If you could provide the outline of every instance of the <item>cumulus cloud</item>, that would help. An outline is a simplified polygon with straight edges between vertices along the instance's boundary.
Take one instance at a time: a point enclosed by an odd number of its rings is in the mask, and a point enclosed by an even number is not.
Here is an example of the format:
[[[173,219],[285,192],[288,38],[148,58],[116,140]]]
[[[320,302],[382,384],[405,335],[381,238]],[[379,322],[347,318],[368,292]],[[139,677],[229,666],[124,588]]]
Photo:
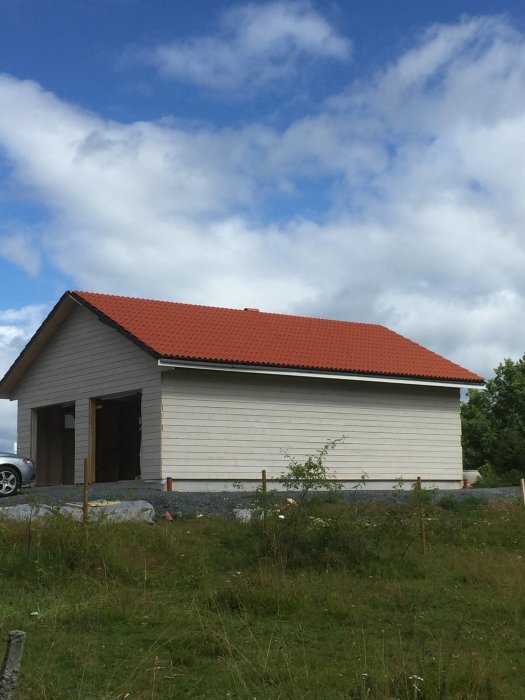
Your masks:
[[[237,89],[247,85],[251,87],[271,84],[297,73],[299,65],[314,59],[332,59],[343,61],[349,58],[351,46],[350,41],[346,38],[307,2],[281,2],[253,3],[232,8],[222,15],[220,26],[216,35],[204,36],[164,44],[142,54],[142,60],[155,67],[165,76],[186,83],[192,83],[212,89]]]
[[[31,232],[42,256],[72,277],[77,288],[202,303],[302,313],[383,323],[483,375],[507,356],[520,357],[525,349],[522,319],[525,306],[525,38],[502,18],[476,18],[430,28],[398,59],[367,80],[351,85],[309,114],[278,131],[258,122],[237,129],[179,128],[166,121],[125,124],[106,120],[64,102],[35,83],[0,76],[0,142],[15,178],[38,196],[50,211],[50,224]]]
[[[31,235],[26,232],[17,230],[4,233],[0,230],[0,256],[11,262],[19,266],[32,276],[34,276],[39,272],[40,266],[40,257],[38,251],[33,242]]]
[[[195,301],[223,304],[236,300],[265,296],[272,306],[279,298],[298,303],[311,285],[301,280],[302,272],[287,269],[293,242],[276,229],[251,226],[242,212],[257,206],[256,195],[257,184],[268,175],[258,172],[258,164],[276,136],[259,126],[249,127],[242,132],[184,131],[161,124],[136,123],[129,126],[106,121],[65,104],[33,83],[4,76],[0,78],[0,92],[8,106],[0,114],[0,138],[11,158],[17,177],[35,187],[43,200],[54,210],[56,218],[43,236],[42,247],[60,269],[73,276],[81,287],[105,290],[124,288],[130,293],[191,297]],[[253,270],[258,260],[261,266],[260,280]]]

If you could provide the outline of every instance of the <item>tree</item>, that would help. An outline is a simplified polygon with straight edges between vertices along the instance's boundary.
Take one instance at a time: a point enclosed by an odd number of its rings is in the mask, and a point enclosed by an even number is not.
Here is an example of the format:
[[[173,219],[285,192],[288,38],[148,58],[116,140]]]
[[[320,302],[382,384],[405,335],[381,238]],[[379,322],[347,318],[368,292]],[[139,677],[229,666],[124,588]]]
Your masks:
[[[465,466],[470,469],[491,468],[503,483],[516,483],[519,478],[525,476],[525,355],[515,362],[509,359],[504,360],[496,369],[494,378],[488,381],[485,390],[480,391],[473,389],[469,390],[469,399],[461,407],[463,452]]]

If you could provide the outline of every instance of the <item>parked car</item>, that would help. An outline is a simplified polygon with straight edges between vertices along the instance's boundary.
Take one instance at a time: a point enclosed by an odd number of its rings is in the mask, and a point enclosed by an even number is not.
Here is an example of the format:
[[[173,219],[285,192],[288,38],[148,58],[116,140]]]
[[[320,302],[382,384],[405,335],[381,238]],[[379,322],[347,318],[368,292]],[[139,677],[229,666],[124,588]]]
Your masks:
[[[20,490],[21,486],[29,486],[36,478],[36,474],[35,463],[31,459],[12,453],[4,452],[0,451],[0,497],[15,495]]]

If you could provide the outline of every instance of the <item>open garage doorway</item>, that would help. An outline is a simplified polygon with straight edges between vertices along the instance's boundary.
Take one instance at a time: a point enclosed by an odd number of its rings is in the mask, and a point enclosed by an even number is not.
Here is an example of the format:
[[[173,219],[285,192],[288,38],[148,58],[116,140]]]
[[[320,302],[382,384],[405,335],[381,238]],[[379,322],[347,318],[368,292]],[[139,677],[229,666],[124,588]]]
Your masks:
[[[75,442],[75,404],[42,407],[35,410],[36,418],[36,445],[37,485],[47,485],[74,484],[74,476]]]
[[[96,398],[95,472],[95,481],[100,483],[135,479],[140,476],[141,415],[141,393],[136,393],[131,395],[109,398]]]

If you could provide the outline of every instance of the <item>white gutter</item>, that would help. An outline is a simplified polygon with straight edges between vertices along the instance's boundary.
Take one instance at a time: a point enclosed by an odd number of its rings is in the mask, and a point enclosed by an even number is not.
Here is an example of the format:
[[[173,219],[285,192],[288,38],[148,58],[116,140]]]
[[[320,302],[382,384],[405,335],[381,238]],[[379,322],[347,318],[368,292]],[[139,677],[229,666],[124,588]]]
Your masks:
[[[173,360],[161,358],[157,362],[160,367],[176,369],[194,369],[244,373],[283,376],[289,376],[315,378],[334,379],[353,381],[400,384],[426,386],[437,386],[449,388],[460,388],[483,387],[485,382],[471,383],[456,381],[444,381],[390,377],[381,377],[368,375],[328,372],[272,367],[206,362],[179,360]]]

